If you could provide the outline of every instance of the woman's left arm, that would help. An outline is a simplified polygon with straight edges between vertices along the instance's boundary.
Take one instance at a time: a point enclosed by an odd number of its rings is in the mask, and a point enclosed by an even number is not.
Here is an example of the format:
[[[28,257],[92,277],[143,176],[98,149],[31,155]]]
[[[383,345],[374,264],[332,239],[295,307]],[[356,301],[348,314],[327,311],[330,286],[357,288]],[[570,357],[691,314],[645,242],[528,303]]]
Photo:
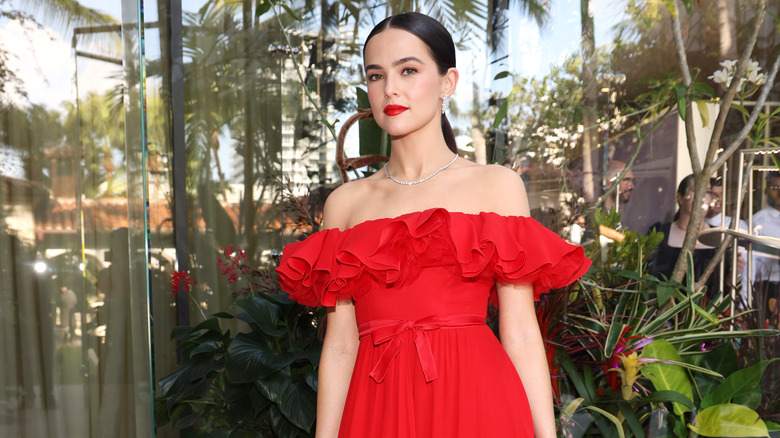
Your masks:
[[[535,438],[556,437],[556,433],[550,373],[547,362],[542,338],[535,313],[532,286],[499,283],[497,287],[499,303],[499,334],[501,343],[518,372],[526,392],[531,409]]]

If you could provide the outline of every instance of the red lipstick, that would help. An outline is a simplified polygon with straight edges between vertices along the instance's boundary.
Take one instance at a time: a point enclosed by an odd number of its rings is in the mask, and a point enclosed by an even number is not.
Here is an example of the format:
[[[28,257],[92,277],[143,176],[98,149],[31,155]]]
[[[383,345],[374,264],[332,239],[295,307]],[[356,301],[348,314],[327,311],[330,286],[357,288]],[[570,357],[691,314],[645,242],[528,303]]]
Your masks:
[[[389,105],[384,108],[384,113],[389,116],[395,116],[400,114],[407,110],[408,110],[408,108],[404,106],[398,105]]]

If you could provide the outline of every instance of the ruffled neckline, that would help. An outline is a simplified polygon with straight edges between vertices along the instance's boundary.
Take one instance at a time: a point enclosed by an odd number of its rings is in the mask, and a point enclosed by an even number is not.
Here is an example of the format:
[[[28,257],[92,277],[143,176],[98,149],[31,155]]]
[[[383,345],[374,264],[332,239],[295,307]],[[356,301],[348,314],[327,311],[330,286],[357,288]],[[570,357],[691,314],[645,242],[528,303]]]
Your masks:
[[[468,217],[478,217],[484,215],[494,215],[498,217],[508,218],[526,219],[535,220],[526,216],[502,215],[494,212],[482,211],[475,213],[455,211],[451,211],[443,207],[433,207],[425,209],[412,211],[395,216],[370,219],[365,220],[342,230],[335,228],[326,229],[318,231],[311,235],[331,230],[342,232],[349,232],[364,225],[370,225],[376,223],[397,221],[398,220],[403,220],[408,217],[416,215],[425,216],[429,216],[435,212],[440,211],[445,213],[450,216],[455,215],[460,215]]]
[[[332,228],[313,233],[306,240],[286,245],[277,271],[283,289],[299,303],[311,306],[323,305],[330,306],[343,299],[358,298],[377,285],[391,286],[414,280],[423,266],[442,266],[465,279],[533,284],[535,298],[550,289],[561,287],[574,281],[588,269],[590,264],[581,247],[569,244],[530,217],[501,215],[494,212],[451,212],[443,208],[430,208],[384,218],[368,219],[343,230]]]

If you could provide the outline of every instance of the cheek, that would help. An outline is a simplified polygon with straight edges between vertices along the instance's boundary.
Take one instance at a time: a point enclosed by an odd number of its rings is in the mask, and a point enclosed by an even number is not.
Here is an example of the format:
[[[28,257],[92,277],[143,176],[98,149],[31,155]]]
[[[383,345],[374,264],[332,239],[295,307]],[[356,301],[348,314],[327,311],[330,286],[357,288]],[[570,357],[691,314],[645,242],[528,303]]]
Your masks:
[[[373,109],[376,105],[380,105],[383,94],[381,89],[377,85],[373,85],[369,84],[367,88],[367,93],[370,105]]]

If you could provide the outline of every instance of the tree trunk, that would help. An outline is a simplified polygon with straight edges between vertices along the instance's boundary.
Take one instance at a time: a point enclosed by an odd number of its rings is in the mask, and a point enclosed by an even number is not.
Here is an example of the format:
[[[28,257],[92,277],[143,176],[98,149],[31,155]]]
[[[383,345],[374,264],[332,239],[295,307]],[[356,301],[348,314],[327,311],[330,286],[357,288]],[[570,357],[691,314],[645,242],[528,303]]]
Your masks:
[[[587,203],[593,203],[596,199],[595,178],[598,172],[594,172],[592,157],[592,151],[598,147],[598,135],[596,127],[597,95],[598,89],[594,74],[597,67],[595,55],[595,39],[592,0],[581,0],[581,47],[583,60],[582,67],[582,78],[585,88],[583,102],[583,124],[585,128],[583,135],[583,195]]]

